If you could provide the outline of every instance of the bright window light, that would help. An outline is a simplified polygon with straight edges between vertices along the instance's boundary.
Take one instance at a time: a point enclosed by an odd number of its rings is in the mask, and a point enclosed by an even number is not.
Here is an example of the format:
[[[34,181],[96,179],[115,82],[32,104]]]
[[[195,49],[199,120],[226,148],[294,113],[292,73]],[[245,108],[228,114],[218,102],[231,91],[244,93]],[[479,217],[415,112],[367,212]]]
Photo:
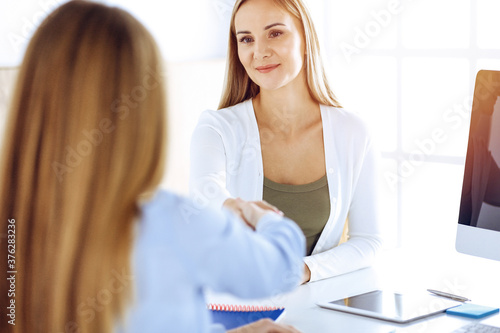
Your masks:
[[[500,21],[498,18],[498,13],[500,13],[500,2],[496,0],[476,0],[477,4],[477,46],[484,49],[500,49],[500,39],[498,36],[500,29]]]

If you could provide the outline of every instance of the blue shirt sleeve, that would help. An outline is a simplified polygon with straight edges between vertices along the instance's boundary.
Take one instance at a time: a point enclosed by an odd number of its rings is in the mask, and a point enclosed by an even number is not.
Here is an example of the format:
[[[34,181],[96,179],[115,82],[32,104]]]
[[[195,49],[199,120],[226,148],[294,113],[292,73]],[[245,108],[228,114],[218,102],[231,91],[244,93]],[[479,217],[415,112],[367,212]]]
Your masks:
[[[145,210],[145,218],[168,224],[169,235],[167,241],[176,248],[176,253],[193,280],[193,284],[208,287],[215,291],[231,293],[237,297],[250,298],[266,297],[291,290],[300,283],[304,265],[302,260],[305,250],[305,243],[303,233],[293,221],[273,213],[266,214],[259,222],[255,232],[245,225],[244,222],[228,211],[214,211],[181,197],[165,195]]]

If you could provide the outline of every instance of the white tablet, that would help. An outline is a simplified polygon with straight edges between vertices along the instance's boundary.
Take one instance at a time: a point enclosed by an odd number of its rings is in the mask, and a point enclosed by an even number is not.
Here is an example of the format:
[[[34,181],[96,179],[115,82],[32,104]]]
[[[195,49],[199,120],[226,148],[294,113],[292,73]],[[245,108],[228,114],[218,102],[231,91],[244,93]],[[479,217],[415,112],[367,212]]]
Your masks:
[[[462,303],[445,298],[425,293],[417,294],[402,294],[377,290],[370,292],[342,299],[316,303],[321,307],[370,317],[398,323],[405,323],[426,317],[434,314],[443,312],[447,309],[462,304]]]

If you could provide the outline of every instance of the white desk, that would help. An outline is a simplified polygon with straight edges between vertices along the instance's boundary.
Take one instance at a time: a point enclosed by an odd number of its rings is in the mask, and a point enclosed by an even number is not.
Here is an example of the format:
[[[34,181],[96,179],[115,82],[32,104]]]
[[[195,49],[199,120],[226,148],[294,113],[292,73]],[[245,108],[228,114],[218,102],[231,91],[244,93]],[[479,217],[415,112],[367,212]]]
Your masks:
[[[333,300],[378,289],[406,292],[420,290],[424,292],[428,288],[441,290],[469,297],[476,304],[500,307],[500,262],[486,260],[454,253],[425,255],[419,253],[418,258],[410,257],[404,251],[400,250],[393,253],[386,253],[374,267],[303,285],[288,294],[276,296],[266,300],[251,302],[236,299],[226,295],[209,295],[209,300],[219,303],[260,304],[284,306],[286,310],[282,323],[290,324],[305,333],[339,332],[346,333],[365,333],[393,332],[397,333],[416,332],[446,333],[465,325],[473,320],[462,317],[440,314],[407,324],[397,324],[321,308],[314,304],[321,300]],[[500,326],[500,315],[496,314],[481,320]]]

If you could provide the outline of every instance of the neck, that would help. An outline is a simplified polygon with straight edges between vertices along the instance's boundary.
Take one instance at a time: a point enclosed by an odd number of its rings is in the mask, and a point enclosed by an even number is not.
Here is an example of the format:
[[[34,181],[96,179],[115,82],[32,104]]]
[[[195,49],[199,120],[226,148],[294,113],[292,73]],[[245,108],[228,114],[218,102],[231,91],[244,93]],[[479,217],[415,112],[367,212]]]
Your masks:
[[[308,126],[310,122],[315,121],[320,115],[320,109],[318,103],[310,96],[305,79],[304,82],[292,82],[286,86],[275,90],[265,90],[261,89],[260,93],[254,98],[253,103],[254,108],[259,125],[261,125],[269,128],[282,126],[285,122],[287,130],[292,131],[303,126]]]

